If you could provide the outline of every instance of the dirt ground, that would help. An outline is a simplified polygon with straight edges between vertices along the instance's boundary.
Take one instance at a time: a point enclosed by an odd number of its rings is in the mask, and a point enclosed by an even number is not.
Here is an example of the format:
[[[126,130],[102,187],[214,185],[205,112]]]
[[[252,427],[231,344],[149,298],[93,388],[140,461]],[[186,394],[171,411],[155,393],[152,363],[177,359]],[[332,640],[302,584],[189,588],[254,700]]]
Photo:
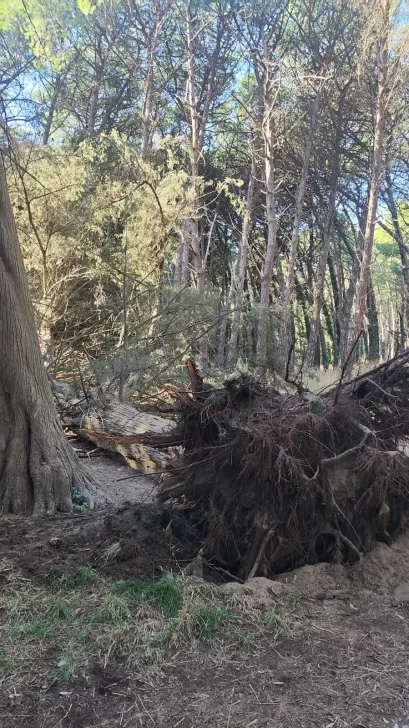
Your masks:
[[[278,598],[288,600],[293,617],[288,628],[277,633],[266,631],[248,644],[219,644],[207,647],[185,647],[172,653],[159,665],[128,665],[127,660],[94,666],[69,683],[45,686],[43,676],[34,670],[31,680],[1,684],[0,721],[1,728],[130,728],[154,726],[172,728],[208,727],[219,728],[400,728],[409,725],[409,536],[403,534],[391,548],[381,543],[356,566],[348,570],[336,564],[311,565],[280,577],[275,583],[260,578],[247,585],[231,584],[225,587],[230,596],[248,600],[252,610],[275,604]],[[121,481],[136,473],[120,463],[100,457],[88,464],[114,502],[108,508],[92,514],[33,521],[15,517],[0,518],[0,556],[15,568],[28,585],[46,584],[52,573],[59,569],[69,570],[85,564],[116,579],[131,579],[158,574],[184,563],[195,555],[194,528],[191,543],[169,542],[165,528],[170,515],[154,506],[154,482],[143,476]],[[115,559],[107,558],[114,551]]]

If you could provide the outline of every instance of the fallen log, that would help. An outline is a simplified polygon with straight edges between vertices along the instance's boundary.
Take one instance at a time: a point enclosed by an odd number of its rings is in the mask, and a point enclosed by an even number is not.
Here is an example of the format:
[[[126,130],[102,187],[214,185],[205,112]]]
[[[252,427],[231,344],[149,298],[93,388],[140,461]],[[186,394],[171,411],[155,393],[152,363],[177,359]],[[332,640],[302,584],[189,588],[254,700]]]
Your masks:
[[[59,400],[60,415],[63,426],[68,427],[103,450],[121,455],[130,466],[145,473],[161,473],[175,455],[175,448],[182,444],[182,439],[175,431],[175,422],[169,419],[139,411],[130,405],[120,402],[113,397],[91,398],[86,401],[76,398],[73,392],[69,393],[65,389],[64,398]]]

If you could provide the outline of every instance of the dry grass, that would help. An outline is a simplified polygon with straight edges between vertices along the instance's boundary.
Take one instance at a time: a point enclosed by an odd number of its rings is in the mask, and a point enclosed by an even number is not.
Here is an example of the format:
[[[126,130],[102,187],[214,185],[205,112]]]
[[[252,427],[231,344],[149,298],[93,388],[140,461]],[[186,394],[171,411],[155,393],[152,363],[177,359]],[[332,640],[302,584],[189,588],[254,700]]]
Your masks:
[[[201,580],[168,574],[157,580],[141,580],[133,582],[115,582],[100,576],[90,566],[80,567],[68,576],[58,571],[50,575],[48,586],[35,586],[14,572],[11,563],[3,559],[0,563],[0,574],[5,582],[0,602],[0,683],[22,677],[41,668],[42,680],[46,685],[70,681],[96,665],[105,667],[117,658],[132,663],[159,664],[166,656],[186,646],[193,649],[216,642],[220,644],[235,642],[242,645],[250,644],[256,636],[284,628],[285,620],[272,609],[257,610],[244,599],[228,597],[220,587],[214,587]]]
[[[327,369],[319,368],[304,369],[302,379],[303,386],[311,392],[315,393],[319,393],[335,387],[339,381],[342,373],[341,367],[332,367],[332,366]],[[351,379],[367,372],[370,372],[374,365],[373,362],[368,361],[366,362],[362,362],[352,368],[351,375]]]

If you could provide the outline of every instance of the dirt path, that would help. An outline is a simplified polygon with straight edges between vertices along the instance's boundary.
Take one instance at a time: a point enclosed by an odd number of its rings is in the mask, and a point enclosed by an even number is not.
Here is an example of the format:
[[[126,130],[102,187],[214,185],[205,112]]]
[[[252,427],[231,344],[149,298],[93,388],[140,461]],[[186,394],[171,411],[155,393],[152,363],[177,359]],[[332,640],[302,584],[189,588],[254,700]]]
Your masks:
[[[94,446],[85,440],[78,438],[73,438],[70,443],[81,457],[83,465],[91,472],[101,491],[106,497],[111,506],[120,506],[126,503],[148,503],[153,501],[155,497],[156,487],[155,481],[151,476],[143,474],[128,466],[120,456],[109,457],[100,451],[95,452]]]
[[[135,503],[145,503],[152,502],[155,496],[156,486],[154,479],[148,475],[141,474],[129,467],[121,461],[104,457],[96,457],[85,461],[85,465],[90,471],[99,485],[101,490],[110,500],[113,506],[121,506],[124,502]]]

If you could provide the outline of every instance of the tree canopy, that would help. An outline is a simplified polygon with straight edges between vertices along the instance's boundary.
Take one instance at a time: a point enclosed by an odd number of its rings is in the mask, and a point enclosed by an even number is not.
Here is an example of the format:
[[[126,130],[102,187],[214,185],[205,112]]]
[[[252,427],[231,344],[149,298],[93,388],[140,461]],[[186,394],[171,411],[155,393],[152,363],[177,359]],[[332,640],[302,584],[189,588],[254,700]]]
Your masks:
[[[84,375],[98,382],[127,380],[131,391],[162,381],[169,367],[176,373],[186,353],[193,354],[204,368],[217,373],[238,368],[263,371],[277,370],[288,379],[313,366],[329,367],[388,356],[407,346],[409,331],[408,209],[407,9],[404,3],[355,1],[223,0],[77,0],[13,0],[0,7],[0,87],[2,98],[2,142],[12,203],[29,278],[45,360],[54,374]]]

